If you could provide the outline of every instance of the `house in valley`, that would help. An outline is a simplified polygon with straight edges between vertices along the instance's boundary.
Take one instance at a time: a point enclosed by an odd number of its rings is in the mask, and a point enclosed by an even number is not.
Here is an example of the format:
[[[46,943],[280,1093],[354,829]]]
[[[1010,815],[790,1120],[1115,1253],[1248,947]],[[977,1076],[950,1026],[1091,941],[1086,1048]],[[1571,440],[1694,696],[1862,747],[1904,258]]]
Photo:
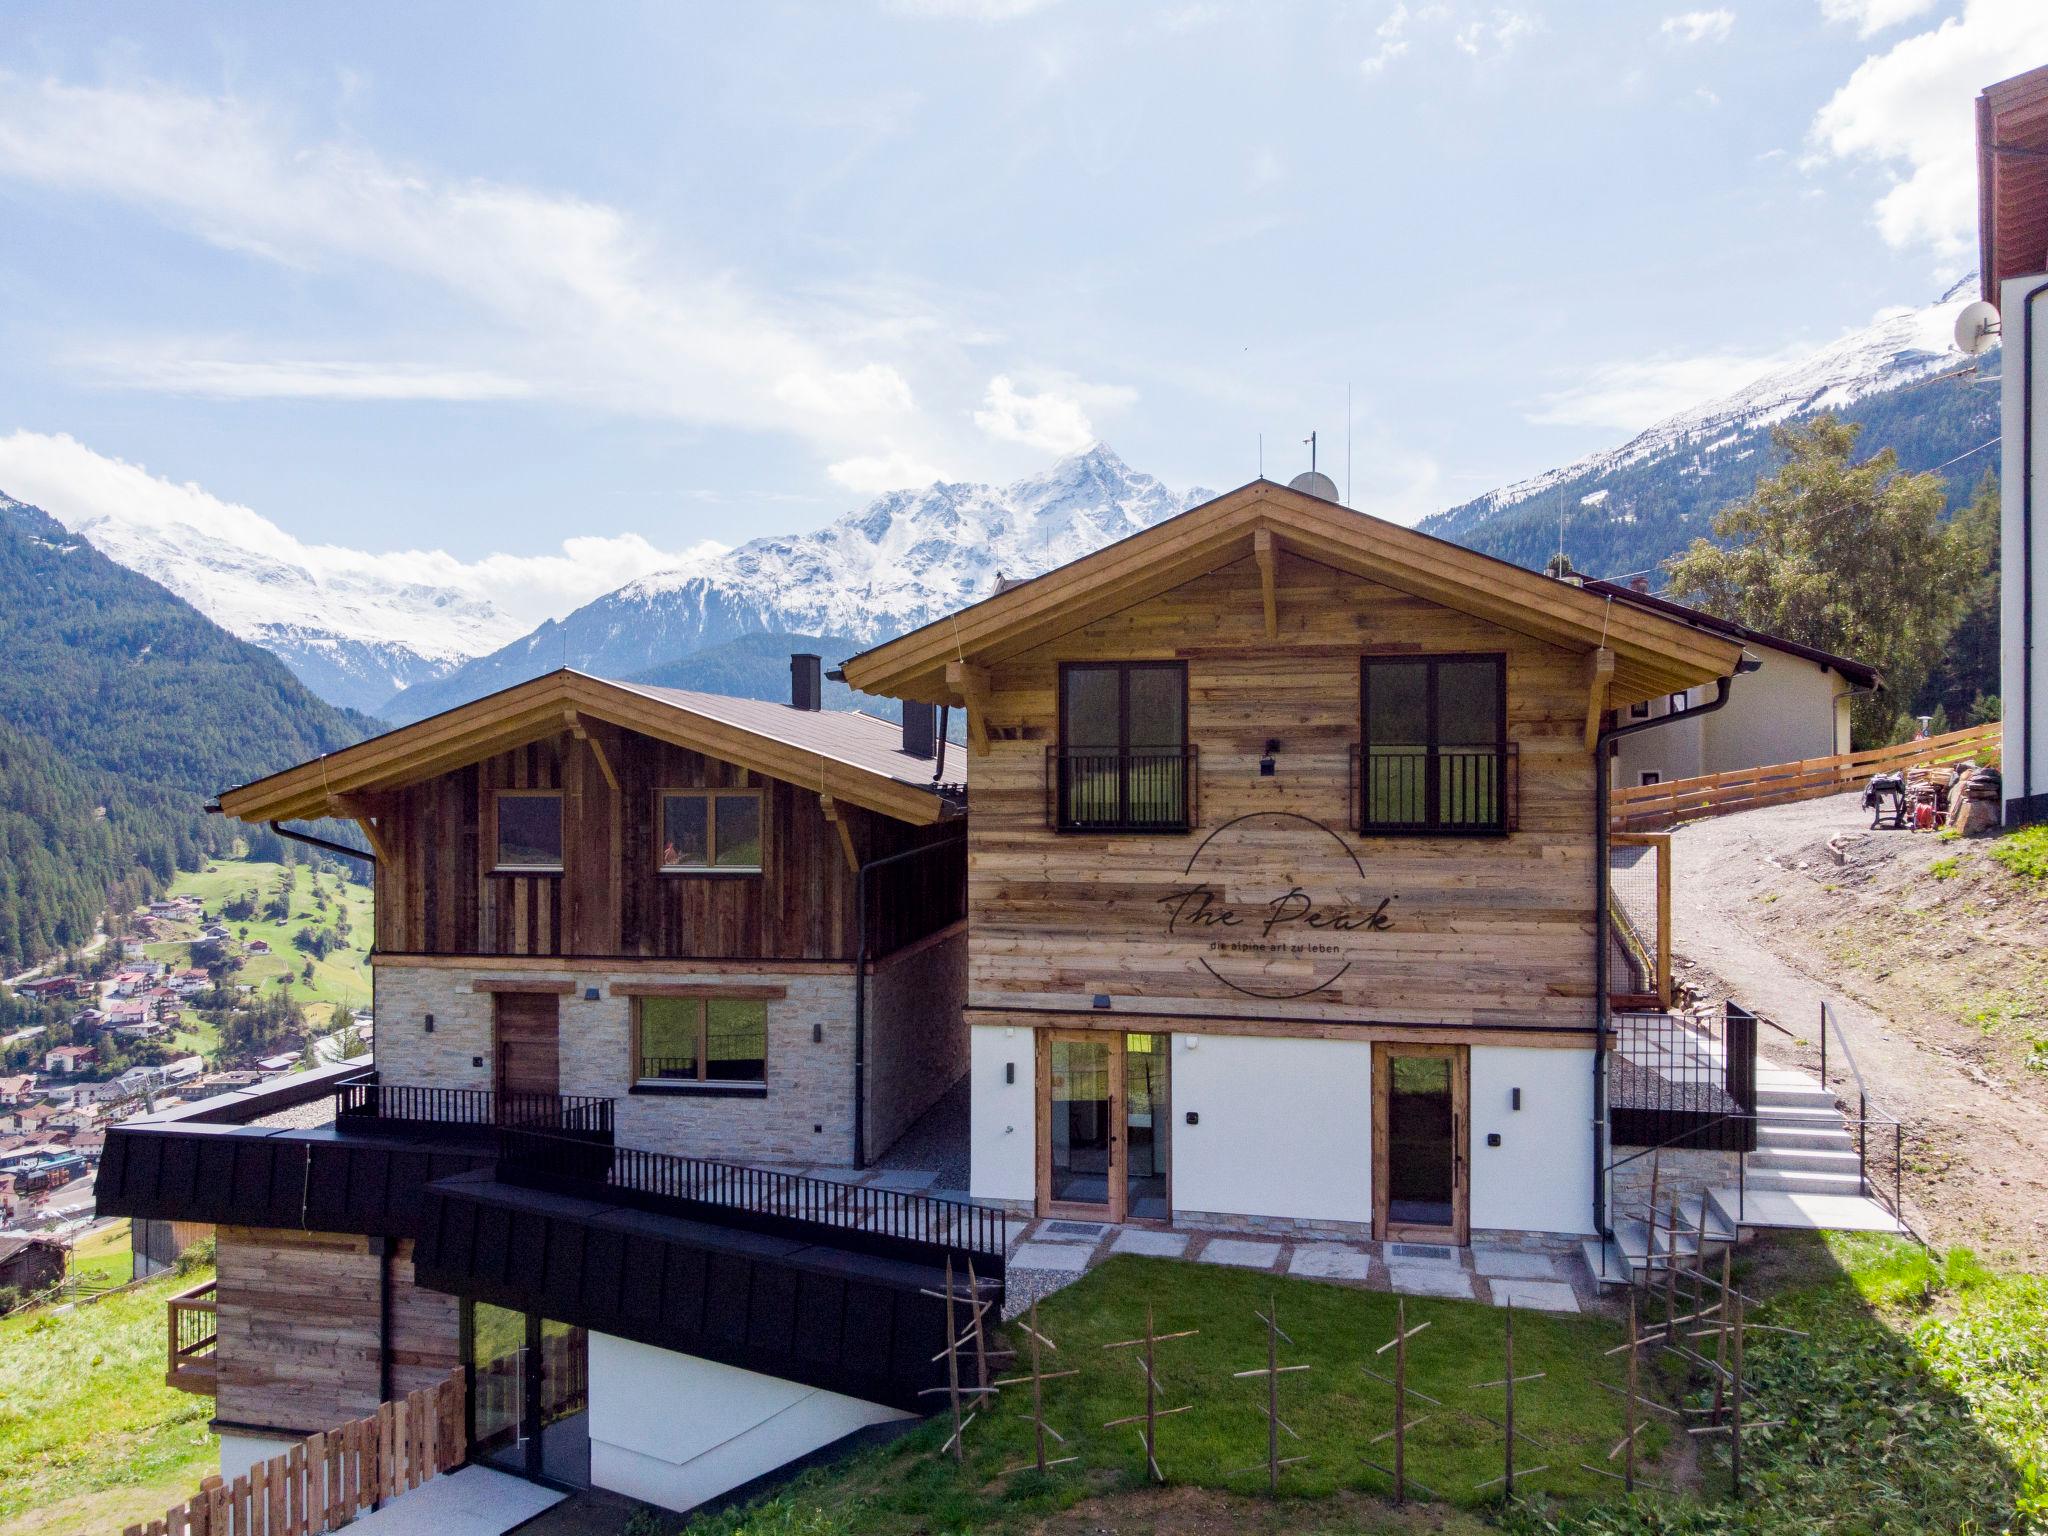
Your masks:
[[[44,1291],[63,1280],[67,1267],[67,1254],[63,1245],[54,1239],[37,1236],[0,1236],[0,1289],[22,1294]]]
[[[848,660],[842,675],[857,690],[968,711],[972,773],[967,1019],[972,1039],[972,1194],[1044,1216],[1321,1231],[1462,1244],[1476,1228],[1574,1236],[1601,1230],[1608,961],[1600,758],[1641,704],[1702,688],[1724,702],[1746,658],[1737,637],[1552,579],[1261,480]]]
[[[1004,1254],[1000,1214],[878,1187],[847,1203],[836,1171],[870,1163],[966,1072],[965,760],[921,707],[897,721],[823,710],[820,658],[795,657],[788,703],[690,693],[557,672],[220,795],[223,813],[263,824],[341,815],[359,821],[374,852],[374,1059],[301,1072],[111,1128],[98,1188],[101,1211],[217,1229],[216,1329],[172,1362],[172,1381],[214,1394],[224,1473],[463,1366],[473,1374],[473,1440],[480,1458],[537,1476],[616,1489],[682,1509],[856,1429],[921,1411],[944,1335],[943,1279],[949,1258],[999,1286]]]

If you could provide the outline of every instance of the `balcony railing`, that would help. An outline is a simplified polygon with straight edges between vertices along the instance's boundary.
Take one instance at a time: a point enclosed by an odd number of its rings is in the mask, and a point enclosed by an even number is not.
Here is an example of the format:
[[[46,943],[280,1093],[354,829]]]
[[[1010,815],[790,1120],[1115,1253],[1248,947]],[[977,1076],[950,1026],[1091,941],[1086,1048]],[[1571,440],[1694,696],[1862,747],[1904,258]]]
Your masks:
[[[601,1096],[505,1093],[484,1089],[391,1084],[368,1080],[346,1084],[335,1091],[337,1125],[345,1129],[397,1124],[416,1127],[489,1128],[512,1126],[608,1140],[613,1130],[613,1100]]]
[[[1199,822],[1199,748],[1187,746],[1121,752],[1055,747],[1046,748],[1046,813],[1048,826],[1060,831],[1093,832],[1185,832]]]
[[[217,1314],[214,1282],[210,1281],[170,1298],[167,1305],[167,1384],[175,1389],[210,1395],[216,1391]]]
[[[1748,1151],[1755,1145],[1757,1017],[1730,999],[1718,1018],[1709,1012],[1690,1015],[1653,1011],[1616,1013],[1611,1021],[1608,1065],[1612,1137],[1616,1145],[1682,1147],[1707,1150]]]
[[[1353,830],[1368,835],[1497,835],[1517,830],[1519,803],[1519,753],[1511,742],[1502,748],[1436,749],[1425,747],[1352,747],[1350,757],[1350,819]]]
[[[950,1253],[958,1263],[973,1263],[978,1280],[1001,1280],[1007,1247],[1007,1219],[1003,1211],[971,1203],[632,1148],[608,1146],[523,1128],[499,1129],[498,1178],[505,1183],[587,1196],[600,1189],[607,1200],[654,1211],[698,1216],[722,1225],[791,1236],[876,1254],[932,1262]]]

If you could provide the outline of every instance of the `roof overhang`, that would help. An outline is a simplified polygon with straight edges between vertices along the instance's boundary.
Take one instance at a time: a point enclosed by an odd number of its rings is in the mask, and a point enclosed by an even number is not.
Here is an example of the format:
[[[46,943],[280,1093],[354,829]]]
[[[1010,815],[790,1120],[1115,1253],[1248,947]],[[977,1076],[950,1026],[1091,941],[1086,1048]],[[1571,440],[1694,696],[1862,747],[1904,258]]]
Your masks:
[[[2004,280],[2048,271],[2048,65],[1986,87],[1976,100],[1979,197],[1980,280],[1982,297],[1998,304]]]
[[[560,670],[224,792],[218,798],[222,813],[250,822],[367,814],[364,798],[416,784],[518,746],[580,730],[586,720],[606,722],[915,825],[929,825],[953,813],[954,807],[940,795],[826,754],[707,717],[625,686],[570,670]]]
[[[842,675],[861,692],[941,703],[963,703],[958,667],[994,665],[1261,550],[1284,550],[1578,653],[1607,649],[1614,657],[1609,706],[1638,702],[1733,674],[1743,649],[1736,641],[1271,482],[1257,481],[847,660]]]

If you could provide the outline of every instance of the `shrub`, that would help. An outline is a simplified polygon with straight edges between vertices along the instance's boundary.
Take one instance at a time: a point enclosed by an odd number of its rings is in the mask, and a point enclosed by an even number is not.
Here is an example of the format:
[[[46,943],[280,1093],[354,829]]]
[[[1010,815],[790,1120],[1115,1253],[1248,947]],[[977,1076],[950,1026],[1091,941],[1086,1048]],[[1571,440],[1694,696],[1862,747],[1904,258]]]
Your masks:
[[[1990,856],[2017,877],[2035,881],[2048,879],[2048,824],[2037,824],[2000,836],[1991,846]]]

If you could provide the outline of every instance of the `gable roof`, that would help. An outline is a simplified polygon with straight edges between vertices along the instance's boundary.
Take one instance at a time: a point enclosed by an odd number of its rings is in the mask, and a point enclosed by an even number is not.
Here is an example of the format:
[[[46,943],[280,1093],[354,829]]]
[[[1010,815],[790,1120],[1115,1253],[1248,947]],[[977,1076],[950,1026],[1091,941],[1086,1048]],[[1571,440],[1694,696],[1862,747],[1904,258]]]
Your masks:
[[[945,762],[948,784],[933,784],[934,761],[902,752],[899,725],[861,713],[800,710],[784,704],[618,682],[564,668],[219,794],[218,809],[248,822],[362,814],[348,800],[416,783],[517,746],[580,729],[583,718],[606,722],[913,824],[929,824],[959,811],[966,774],[965,752],[950,751]]]
[[[1995,304],[2000,301],[2000,284],[2008,278],[2036,274],[2048,268],[2048,65],[1986,87],[1976,100],[1979,211],[1980,279],[1982,297]]]
[[[845,662],[844,680],[861,691],[938,703],[959,702],[960,690],[947,680],[947,663],[997,663],[1261,550],[1280,549],[1468,613],[1561,647],[1587,653],[1606,647],[1616,659],[1609,697],[1616,703],[1636,702],[1733,674],[1742,647],[1730,638],[1581,588],[1266,480],[1257,480],[1031,580],[1025,581]],[[1285,608],[1284,583],[1276,599]]]
[[[1866,663],[1748,627],[1658,595],[1638,591],[1621,584],[1590,578],[1583,583],[1587,590],[1609,595],[1650,611],[1661,613],[1741,641],[1750,646],[1769,648],[1804,659],[1838,672],[1862,688],[1877,688],[1883,683],[1880,672]]]

